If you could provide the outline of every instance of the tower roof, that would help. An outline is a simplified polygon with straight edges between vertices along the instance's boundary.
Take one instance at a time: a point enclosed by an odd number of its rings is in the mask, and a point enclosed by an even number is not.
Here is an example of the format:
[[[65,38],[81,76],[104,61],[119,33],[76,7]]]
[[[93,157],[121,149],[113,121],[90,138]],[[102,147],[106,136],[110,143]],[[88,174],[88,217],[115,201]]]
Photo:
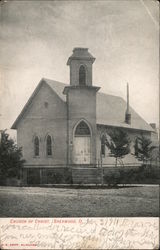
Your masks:
[[[92,61],[92,64],[95,60],[95,58],[88,52],[88,48],[85,48],[77,47],[73,49],[73,53],[69,58],[67,62],[67,65],[70,65],[71,60],[75,60],[73,59],[80,60],[88,60]]]

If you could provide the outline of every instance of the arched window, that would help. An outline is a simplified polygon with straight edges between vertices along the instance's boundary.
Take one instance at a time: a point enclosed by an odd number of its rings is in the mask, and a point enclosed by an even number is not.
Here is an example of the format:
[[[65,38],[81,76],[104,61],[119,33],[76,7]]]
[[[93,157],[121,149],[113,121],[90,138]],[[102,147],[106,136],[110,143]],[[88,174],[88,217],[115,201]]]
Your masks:
[[[79,69],[79,85],[83,85],[82,86],[86,85],[86,71],[84,66],[82,64]]]
[[[46,152],[47,156],[51,156],[52,154],[52,139],[50,135],[48,135],[46,141]]]
[[[81,121],[76,128],[75,132],[75,136],[82,136],[84,135],[87,136],[85,135],[90,136],[90,130],[87,124],[83,121]]]
[[[34,139],[34,154],[35,156],[39,156],[39,139],[37,135]]]
[[[105,135],[103,135],[101,139],[101,155],[104,156],[105,156]]]

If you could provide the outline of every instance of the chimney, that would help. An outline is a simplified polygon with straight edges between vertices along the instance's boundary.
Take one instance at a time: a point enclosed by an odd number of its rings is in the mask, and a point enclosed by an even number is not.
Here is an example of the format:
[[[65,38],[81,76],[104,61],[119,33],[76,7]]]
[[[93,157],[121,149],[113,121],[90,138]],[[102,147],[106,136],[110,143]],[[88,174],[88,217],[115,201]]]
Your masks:
[[[127,124],[131,124],[131,114],[129,108],[129,86],[127,82],[127,108],[125,114],[125,121]]]
[[[156,129],[156,123],[150,123],[150,125],[155,131]]]

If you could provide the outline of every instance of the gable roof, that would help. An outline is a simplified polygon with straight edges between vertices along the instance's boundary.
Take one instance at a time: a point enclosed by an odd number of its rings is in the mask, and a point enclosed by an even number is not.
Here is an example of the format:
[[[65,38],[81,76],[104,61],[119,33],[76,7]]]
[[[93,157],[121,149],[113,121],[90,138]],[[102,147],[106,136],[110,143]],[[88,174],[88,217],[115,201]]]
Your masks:
[[[59,96],[61,100],[65,102],[66,100],[66,99],[65,95],[62,94],[63,90],[66,85],[67,84],[64,84],[60,82],[55,81],[43,78],[41,80],[35,89],[25,105],[17,118],[13,124],[11,128],[12,129],[16,129],[19,122],[25,113],[29,106],[32,102],[32,101],[39,91],[41,87],[43,84],[47,84],[54,93]]]
[[[127,105],[126,101],[122,98],[118,96],[116,96],[105,94],[100,92],[98,93],[97,94],[97,124],[99,124],[111,126],[122,127],[140,130],[153,131],[154,131],[150,125],[132,108],[130,106],[131,120],[131,124],[127,124],[125,121],[125,114]]]
[[[63,93],[64,87],[69,85],[60,82],[44,78],[43,77],[43,81],[50,86],[50,87],[53,91],[57,93],[57,94],[64,102],[66,101],[66,97]]]
[[[123,127],[133,129],[148,131],[154,131],[150,125],[142,118],[130,107],[131,119],[131,124],[127,124],[124,120],[125,120],[126,102],[122,97],[105,94],[101,92],[98,92],[97,95],[97,115],[96,113],[97,119],[97,124],[102,125],[112,126],[119,127]],[[24,107],[14,123],[11,128],[16,129],[18,123],[21,119],[26,110],[39,90],[42,84],[46,84],[50,87],[53,92],[57,94],[62,101],[66,102],[66,97],[63,93],[64,87],[69,85],[49,79],[43,78],[40,82],[35,90]]]

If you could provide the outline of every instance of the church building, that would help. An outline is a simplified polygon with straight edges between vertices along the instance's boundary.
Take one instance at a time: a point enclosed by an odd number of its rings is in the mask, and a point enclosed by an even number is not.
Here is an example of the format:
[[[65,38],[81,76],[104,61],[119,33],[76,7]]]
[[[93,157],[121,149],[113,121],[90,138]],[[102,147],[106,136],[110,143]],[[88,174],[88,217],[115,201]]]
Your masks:
[[[127,102],[121,97],[105,94],[100,91],[100,87],[95,86],[92,81],[92,66],[95,59],[90,53],[87,48],[74,48],[73,53],[68,59],[67,64],[70,68],[70,84],[66,84],[52,80],[43,78],[39,83],[18,117],[11,128],[17,130],[17,140],[18,146],[22,148],[23,157],[26,161],[23,168],[22,177],[24,184],[50,184],[55,183],[55,178],[62,175],[67,183],[65,176],[71,174],[73,183],[78,183],[83,182],[88,173],[88,169],[92,169],[92,174],[95,170],[95,177],[99,174],[98,170],[103,164],[105,167],[113,165],[115,160],[109,156],[109,152],[104,143],[103,138],[107,131],[117,128],[124,129],[129,135],[133,143],[137,135],[144,135],[151,137],[155,130],[132,109],[129,105],[129,91],[127,88]],[[124,164],[130,164],[136,161],[134,157],[130,154],[124,158]],[[79,181],[80,175],[82,180]]]

